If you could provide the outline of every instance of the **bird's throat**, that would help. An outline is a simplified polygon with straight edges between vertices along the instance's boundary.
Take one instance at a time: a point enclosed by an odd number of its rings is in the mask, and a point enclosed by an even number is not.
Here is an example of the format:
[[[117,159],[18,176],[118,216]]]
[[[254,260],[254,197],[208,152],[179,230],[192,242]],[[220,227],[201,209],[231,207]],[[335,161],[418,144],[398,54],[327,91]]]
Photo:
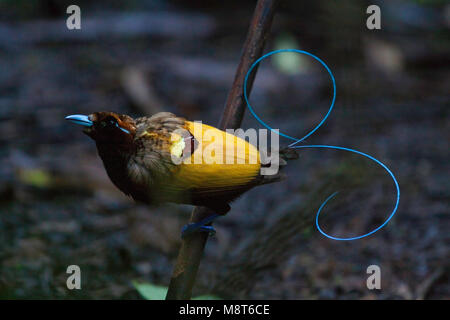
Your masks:
[[[129,187],[129,179],[127,175],[127,166],[130,156],[132,152],[129,145],[117,145],[101,143],[97,143],[97,147],[98,153],[103,162],[105,168],[109,177],[114,184],[122,191],[127,194],[130,194]]]

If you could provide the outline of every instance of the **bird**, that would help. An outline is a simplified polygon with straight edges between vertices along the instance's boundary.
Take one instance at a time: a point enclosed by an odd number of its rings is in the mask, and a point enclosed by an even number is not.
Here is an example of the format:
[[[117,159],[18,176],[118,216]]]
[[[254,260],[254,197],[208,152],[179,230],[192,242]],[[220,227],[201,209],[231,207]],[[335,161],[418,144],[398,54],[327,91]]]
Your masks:
[[[216,232],[210,223],[217,217],[225,215],[230,209],[230,203],[244,193],[254,187],[279,181],[285,176],[280,173],[269,175],[261,175],[261,168],[271,165],[263,163],[261,154],[257,147],[239,137],[227,132],[197,121],[190,121],[169,112],[160,112],[153,115],[135,118],[109,111],[103,111],[85,115],[69,115],[65,119],[73,123],[84,126],[83,132],[95,141],[98,153],[110,179],[117,188],[138,202],[155,205],[167,202],[207,207],[215,213],[198,223],[186,225],[182,232],[182,237],[198,232]],[[298,154],[292,149],[286,148],[279,151],[279,158],[271,161],[279,161],[280,167],[284,167],[289,159],[298,159]]]

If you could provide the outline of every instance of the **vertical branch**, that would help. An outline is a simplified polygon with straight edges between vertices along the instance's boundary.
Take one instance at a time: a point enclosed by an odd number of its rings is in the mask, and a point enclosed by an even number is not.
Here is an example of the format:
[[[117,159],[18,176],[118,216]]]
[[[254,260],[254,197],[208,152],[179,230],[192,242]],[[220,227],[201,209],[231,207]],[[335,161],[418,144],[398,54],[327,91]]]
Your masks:
[[[234,128],[240,127],[245,111],[245,103],[243,95],[243,87],[246,74],[251,66],[262,53],[271,25],[276,7],[280,0],[259,0],[256,6],[243,49],[232,87],[228,95],[223,114],[219,124],[219,129]],[[192,290],[208,236],[206,233],[196,233],[183,240],[174,269],[166,299],[191,299]],[[198,222],[213,213],[209,209],[202,207],[195,207],[190,218],[190,223]],[[256,73],[257,68],[248,78],[247,87],[247,92],[250,93]]]

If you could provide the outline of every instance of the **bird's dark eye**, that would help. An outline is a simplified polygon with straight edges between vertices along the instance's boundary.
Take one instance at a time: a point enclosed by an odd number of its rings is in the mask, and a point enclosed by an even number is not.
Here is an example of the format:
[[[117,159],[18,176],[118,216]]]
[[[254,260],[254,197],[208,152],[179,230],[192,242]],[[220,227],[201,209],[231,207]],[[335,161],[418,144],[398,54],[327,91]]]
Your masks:
[[[121,130],[127,134],[130,134],[130,131],[126,129],[121,127],[118,122],[118,121],[119,120],[114,117],[108,117],[97,123],[98,128],[109,130],[109,128],[117,128]]]
[[[101,121],[100,124],[101,127],[104,128],[108,126],[117,126],[117,124],[118,124],[116,119],[112,117],[108,118],[107,118]]]

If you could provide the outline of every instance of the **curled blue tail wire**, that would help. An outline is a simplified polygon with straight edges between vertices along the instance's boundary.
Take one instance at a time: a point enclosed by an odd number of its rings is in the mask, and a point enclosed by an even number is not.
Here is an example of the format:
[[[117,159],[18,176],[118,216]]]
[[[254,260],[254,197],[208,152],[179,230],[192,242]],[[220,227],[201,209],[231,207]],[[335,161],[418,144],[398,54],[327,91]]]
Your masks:
[[[317,212],[315,222],[316,226],[320,233],[330,239],[344,241],[348,241],[360,239],[369,236],[373,234],[385,226],[392,218],[396,212],[399,204],[400,198],[400,190],[399,185],[394,175],[390,169],[380,161],[373,157],[365,153],[352,149],[343,147],[326,145],[306,145],[304,146],[296,146],[290,147],[295,149],[306,148],[324,148],[342,150],[352,152],[363,156],[370,159],[378,164],[386,170],[389,174],[393,180],[395,185],[397,194],[395,206],[390,215],[381,225],[369,232],[365,234],[359,236],[344,238],[340,238],[329,235],[322,230],[318,222],[320,213],[327,202],[333,198],[337,193],[337,191],[331,195],[322,203]]]
[[[303,141],[313,134],[326,120],[333,109],[336,97],[336,83],[332,72],[325,62],[313,54],[306,51],[294,49],[282,49],[278,50],[272,51],[264,55],[254,62],[247,73],[244,82],[244,98],[250,111],[257,121],[270,130],[284,137],[294,141],[288,147],[293,149],[310,148],[323,148],[347,151],[363,156],[375,162],[388,172],[395,184],[397,194],[395,206],[389,216],[380,226],[365,234],[359,236],[343,238],[331,236],[322,230],[319,223],[319,216],[322,210],[328,202],[330,200],[336,196],[338,192],[336,192],[329,196],[320,206],[316,214],[315,224],[319,232],[326,237],[334,240],[343,241],[348,241],[360,239],[371,235],[383,228],[390,221],[397,211],[400,199],[400,188],[396,178],[390,169],[380,161],[374,157],[360,151],[344,147],[327,145],[296,145]],[[332,81],[333,89],[333,94],[332,101],[327,113],[315,127],[300,139],[292,137],[280,131],[275,130],[259,118],[249,103],[247,92],[247,83],[249,76],[255,67],[264,59],[274,54],[280,53],[283,52],[291,52],[305,54],[313,58],[322,64],[329,74]]]
[[[247,73],[244,82],[244,98],[247,106],[250,111],[255,118],[264,126],[268,129],[284,137],[289,139],[294,140],[294,144],[298,143],[306,139],[319,129],[326,120],[330,114],[334,106],[336,97],[336,84],[334,76],[330,69],[323,60],[313,54],[306,51],[295,49],[281,49],[279,50],[272,51],[264,55],[255,61],[250,68]],[[250,75],[254,68],[264,59],[274,54],[281,53],[284,52],[292,52],[296,53],[305,54],[311,57],[320,62],[322,66],[326,69],[332,81],[333,89],[333,95],[331,104],[326,114],[319,123],[313,129],[300,139],[292,137],[280,131],[279,132],[275,131],[258,116],[255,112],[250,104],[248,99],[247,88],[247,82]]]

